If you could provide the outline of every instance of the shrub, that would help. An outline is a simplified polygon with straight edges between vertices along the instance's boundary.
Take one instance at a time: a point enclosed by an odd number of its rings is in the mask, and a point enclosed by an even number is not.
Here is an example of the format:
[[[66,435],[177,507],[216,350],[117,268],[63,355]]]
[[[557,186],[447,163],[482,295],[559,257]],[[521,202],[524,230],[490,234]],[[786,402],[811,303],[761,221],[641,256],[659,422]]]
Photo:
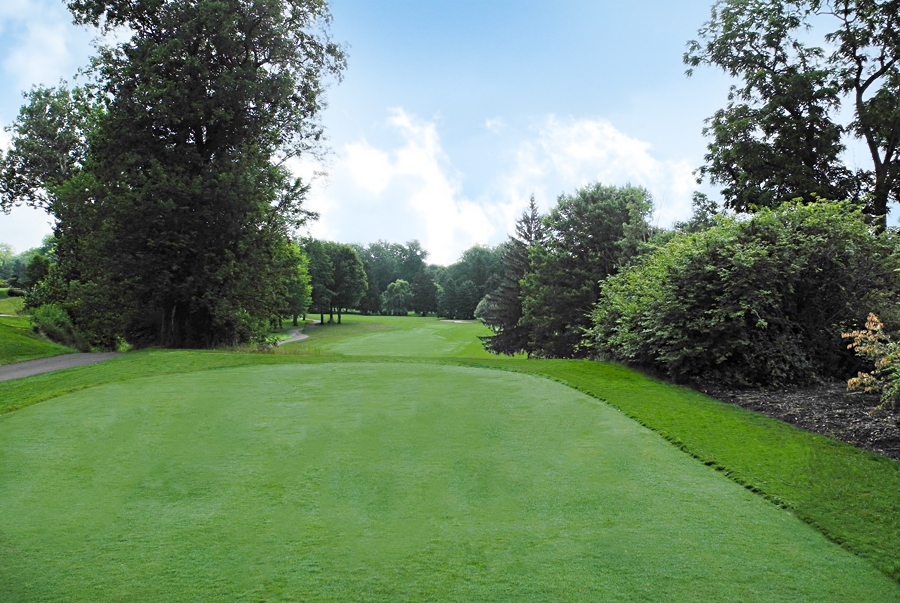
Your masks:
[[[7,297],[25,297],[27,293],[23,290],[18,288],[10,287],[7,291]]]
[[[881,394],[881,404],[878,408],[897,408],[900,404],[900,342],[893,341],[884,331],[884,325],[874,313],[870,313],[863,329],[841,334],[843,338],[850,338],[854,340],[847,347],[854,350],[856,355],[872,362],[875,366],[871,373],[859,372],[857,376],[848,380],[848,390],[862,389],[867,392]]]
[[[90,346],[86,337],[75,328],[68,313],[63,308],[56,304],[46,304],[32,310],[32,324],[35,331],[41,333],[53,341],[85,352],[90,351]]]
[[[593,314],[587,342],[603,355],[658,370],[677,381],[707,381],[746,386],[804,384],[826,376],[845,377],[860,365],[840,341],[839,334],[864,319],[859,308],[873,308],[896,315],[894,292],[900,289],[900,268],[895,231],[875,234],[858,208],[848,203],[821,202],[808,205],[790,203],[773,210],[763,210],[749,219],[719,218],[716,226],[701,232],[680,234],[629,269],[605,281]]]

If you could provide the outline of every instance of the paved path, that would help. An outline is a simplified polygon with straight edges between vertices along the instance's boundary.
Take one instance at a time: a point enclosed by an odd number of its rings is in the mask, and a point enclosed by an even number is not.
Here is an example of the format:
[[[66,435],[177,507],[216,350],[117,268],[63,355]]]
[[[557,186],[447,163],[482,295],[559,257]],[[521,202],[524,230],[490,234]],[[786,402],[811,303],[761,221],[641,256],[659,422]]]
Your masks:
[[[92,364],[103,361],[122,355],[121,353],[75,353],[5,365],[0,367],[0,381],[3,381],[31,376],[48,372]]]
[[[320,323],[320,320],[314,320],[313,323],[294,329],[289,330],[288,332],[292,336],[288,339],[282,340],[276,344],[280,346],[289,343],[302,340],[308,338],[309,336],[300,332],[306,328],[310,328]]]

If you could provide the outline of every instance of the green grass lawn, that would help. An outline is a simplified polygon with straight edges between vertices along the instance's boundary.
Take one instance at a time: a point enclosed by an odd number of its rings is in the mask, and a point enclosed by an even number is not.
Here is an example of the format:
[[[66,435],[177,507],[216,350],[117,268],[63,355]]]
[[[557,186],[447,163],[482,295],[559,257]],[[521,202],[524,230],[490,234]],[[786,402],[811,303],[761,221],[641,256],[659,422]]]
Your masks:
[[[252,366],[127,381],[76,393],[5,416],[0,423],[1,508],[0,589],[12,601],[130,600],[151,601],[241,600],[680,601],[900,601],[900,588],[863,560],[840,549],[804,523],[672,447],[666,441],[595,399],[549,380],[506,372],[435,364],[323,363],[311,365]]]
[[[6,316],[0,316],[0,365],[41,358],[74,352],[74,350],[49,341],[33,333],[28,316],[18,316],[24,308],[24,298],[7,296],[8,289],[0,289],[0,315]]]
[[[0,299],[0,314],[15,315],[22,311],[24,308],[24,298],[20,297],[8,297],[4,294]]]
[[[109,362],[0,384],[0,472],[0,601],[32,601],[569,600],[583,601],[900,601],[900,573],[900,464],[611,365],[579,361],[541,361],[488,357],[476,346],[480,325],[443,323],[433,319],[346,317],[347,325],[307,328],[310,338],[269,354],[172,351],[134,352]]]
[[[309,339],[285,345],[281,351],[287,353],[302,351],[312,351],[353,356],[463,357],[474,358],[488,358],[493,356],[485,351],[477,337],[490,334],[490,330],[475,321],[458,322],[444,321],[437,318],[365,316],[344,314],[341,325],[325,323],[304,329]]]
[[[41,358],[74,352],[74,350],[47,340],[33,333],[30,326],[30,322],[27,317],[0,317],[0,365]]]

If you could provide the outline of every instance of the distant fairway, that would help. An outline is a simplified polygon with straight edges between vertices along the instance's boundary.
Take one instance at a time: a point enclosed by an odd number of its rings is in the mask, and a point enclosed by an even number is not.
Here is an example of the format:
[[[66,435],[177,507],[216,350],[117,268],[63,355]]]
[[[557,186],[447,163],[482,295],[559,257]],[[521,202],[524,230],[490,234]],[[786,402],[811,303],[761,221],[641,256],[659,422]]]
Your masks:
[[[0,417],[0,601],[108,601],[802,601],[867,602],[900,601],[900,587],[861,559],[826,541],[817,531],[687,455],[604,403],[550,380],[511,372],[426,363],[324,363],[245,366],[127,380],[69,394]],[[384,339],[353,347],[347,339],[344,352],[394,344]]]
[[[488,329],[478,322],[456,322],[408,317],[374,317],[350,316],[344,318],[348,324],[338,327],[326,325],[308,330],[312,339],[318,337],[322,340],[310,339],[308,345],[319,345],[324,349],[335,353],[356,356],[384,356],[449,357],[459,356],[474,357],[490,357],[476,336],[491,334]],[[358,336],[334,338],[329,331],[338,331],[347,327],[360,329]],[[375,324],[380,330],[368,331]]]

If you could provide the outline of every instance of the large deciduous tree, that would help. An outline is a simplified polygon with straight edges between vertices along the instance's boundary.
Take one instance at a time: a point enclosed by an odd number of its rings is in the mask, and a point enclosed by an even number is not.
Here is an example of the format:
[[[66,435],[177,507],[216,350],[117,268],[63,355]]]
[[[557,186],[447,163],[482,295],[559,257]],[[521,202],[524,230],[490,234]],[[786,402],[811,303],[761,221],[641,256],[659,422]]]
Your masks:
[[[721,0],[714,5],[709,21],[699,30],[699,40],[690,41],[684,59],[691,69],[704,64],[715,65],[742,82],[732,87],[728,105],[709,120],[704,132],[712,138],[700,175],[722,186],[727,207],[743,211],[759,206],[775,206],[794,197],[848,199],[866,202],[866,211],[884,223],[890,201],[897,201],[900,189],[900,0],[798,0]],[[866,169],[852,170],[841,161],[847,135],[863,142],[872,162]],[[845,103],[852,107],[852,120],[845,124],[838,123],[839,111]]]
[[[430,312],[436,312],[438,308],[438,286],[435,282],[432,276],[423,270],[419,270],[411,284],[412,298],[411,304],[413,310],[423,316]]]
[[[382,296],[382,309],[386,314],[391,315],[406,316],[412,304],[413,298],[412,288],[408,282],[399,278],[397,281],[389,284]]]
[[[198,348],[249,339],[282,310],[296,267],[277,260],[292,230],[311,216],[302,208],[307,187],[283,168],[284,159],[317,149],[323,133],[316,119],[322,107],[323,78],[339,75],[345,63],[341,49],[328,40],[329,13],[323,0],[201,0],[134,2],[130,0],[73,0],[68,3],[77,23],[128,32],[131,37],[115,46],[102,48],[92,62],[94,104],[66,91],[35,91],[16,125],[13,149],[4,164],[4,203],[42,204],[55,214],[59,279],[65,285],[58,295],[82,327],[90,332],[95,344],[110,346],[121,336],[135,343]],[[53,167],[46,156],[63,158],[64,170]],[[47,152],[28,142],[49,140]],[[54,118],[56,112],[68,114],[68,121]],[[21,145],[27,160],[16,157]]]
[[[349,245],[329,242],[325,244],[333,269],[331,281],[332,285],[332,294],[330,300],[330,321],[333,321],[333,315],[336,311],[339,325],[342,320],[342,312],[347,309],[356,309],[368,288],[364,266],[356,250]]]

